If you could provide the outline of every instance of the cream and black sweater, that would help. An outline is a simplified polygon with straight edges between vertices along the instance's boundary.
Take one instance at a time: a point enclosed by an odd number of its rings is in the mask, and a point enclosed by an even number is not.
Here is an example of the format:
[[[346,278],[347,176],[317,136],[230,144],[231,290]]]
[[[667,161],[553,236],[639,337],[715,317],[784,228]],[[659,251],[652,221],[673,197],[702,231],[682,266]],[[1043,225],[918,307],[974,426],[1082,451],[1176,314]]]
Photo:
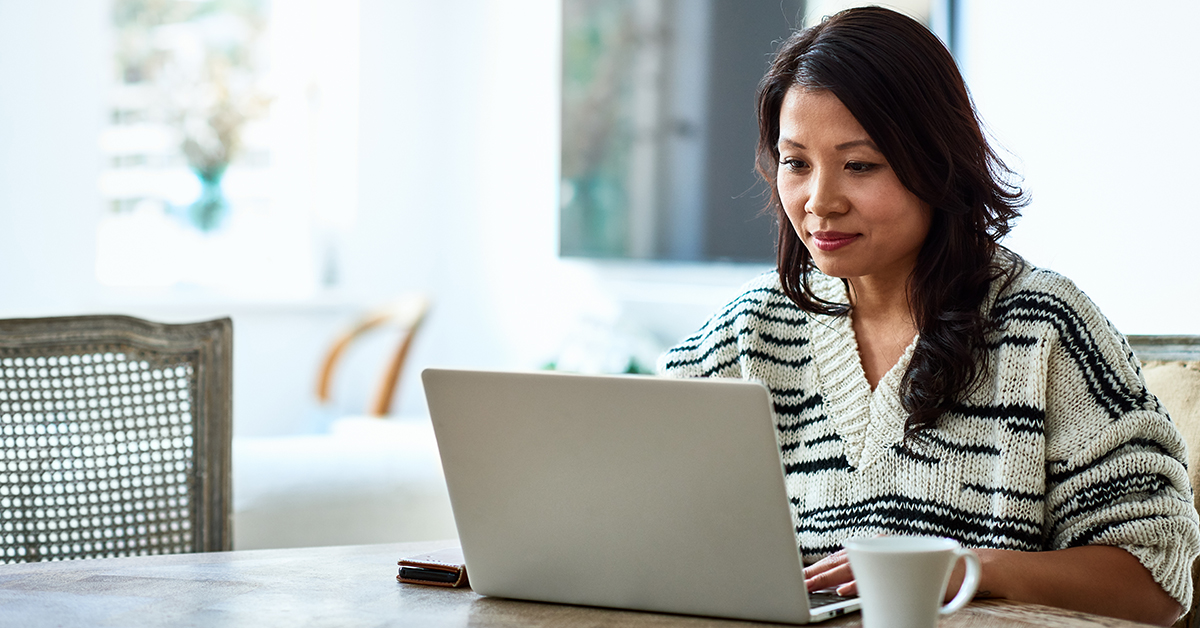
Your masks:
[[[702,329],[660,358],[659,371],[670,376],[743,378],[761,381],[773,392],[778,436],[800,549],[807,563],[838,549],[846,538],[886,533],[928,534],[952,537],[971,547],[1038,551],[1092,544],[1120,546],[1135,555],[1167,592],[1187,608],[1192,604],[1191,563],[1200,551],[1200,534],[1186,471],[1184,443],[1157,399],[1146,390],[1139,364],[1123,337],[1075,285],[1056,273],[1027,267],[1002,294],[992,294],[985,305],[1002,325],[992,336],[988,382],[942,417],[922,442],[902,442],[906,414],[900,405],[899,383],[918,339],[872,392],[862,369],[850,318],[805,314],[784,295],[774,271],[748,283],[743,294],[708,321]],[[827,300],[846,302],[842,281],[819,275],[812,282],[815,292]]]

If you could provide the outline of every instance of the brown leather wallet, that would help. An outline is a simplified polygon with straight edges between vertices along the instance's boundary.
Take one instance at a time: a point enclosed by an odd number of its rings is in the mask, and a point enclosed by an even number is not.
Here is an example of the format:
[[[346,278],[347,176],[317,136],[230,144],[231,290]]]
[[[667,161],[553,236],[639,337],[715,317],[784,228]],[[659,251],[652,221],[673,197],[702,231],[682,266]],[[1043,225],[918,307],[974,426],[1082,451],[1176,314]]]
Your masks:
[[[401,559],[398,563],[400,568],[397,580],[403,583],[450,587],[459,587],[468,586],[466,567],[461,547],[455,546],[445,549]]]

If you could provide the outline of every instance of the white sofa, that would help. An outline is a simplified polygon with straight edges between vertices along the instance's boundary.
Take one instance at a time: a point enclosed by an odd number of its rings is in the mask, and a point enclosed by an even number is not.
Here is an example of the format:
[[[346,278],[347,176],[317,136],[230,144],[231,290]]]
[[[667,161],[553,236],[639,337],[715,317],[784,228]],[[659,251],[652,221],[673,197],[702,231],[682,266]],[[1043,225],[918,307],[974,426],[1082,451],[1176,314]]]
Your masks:
[[[432,429],[428,417],[394,418],[351,417],[335,420],[327,434],[242,438],[233,439],[233,536],[235,549],[338,545],[445,539],[457,537]]]

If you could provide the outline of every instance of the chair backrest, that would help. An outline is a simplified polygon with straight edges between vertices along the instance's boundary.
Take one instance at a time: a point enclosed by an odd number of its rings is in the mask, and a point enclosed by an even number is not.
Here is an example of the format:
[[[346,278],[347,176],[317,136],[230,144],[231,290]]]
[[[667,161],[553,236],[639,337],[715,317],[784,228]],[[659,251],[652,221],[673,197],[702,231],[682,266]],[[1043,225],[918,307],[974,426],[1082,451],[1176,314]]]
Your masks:
[[[0,563],[227,550],[233,545],[230,524],[231,375],[232,323],[228,318],[192,324],[160,324],[124,316],[90,316],[0,320]]]
[[[1193,491],[1194,503],[1200,511],[1200,336],[1129,336],[1130,344],[1141,361],[1148,388],[1165,407],[1184,438],[1188,448],[1188,472]],[[1193,565],[1194,596],[1191,607],[1175,626],[1182,628],[1200,628],[1200,560]]]
[[[394,404],[397,385],[416,334],[424,321],[430,305],[428,298],[422,294],[411,294],[400,298],[385,306],[368,312],[336,337],[329,347],[318,373],[316,388],[316,399],[322,403],[328,403],[332,397],[334,373],[349,346],[368,332],[387,325],[400,329],[400,338],[395,348],[389,355],[387,362],[380,376],[373,396],[366,409],[366,415],[378,417],[387,416]]]

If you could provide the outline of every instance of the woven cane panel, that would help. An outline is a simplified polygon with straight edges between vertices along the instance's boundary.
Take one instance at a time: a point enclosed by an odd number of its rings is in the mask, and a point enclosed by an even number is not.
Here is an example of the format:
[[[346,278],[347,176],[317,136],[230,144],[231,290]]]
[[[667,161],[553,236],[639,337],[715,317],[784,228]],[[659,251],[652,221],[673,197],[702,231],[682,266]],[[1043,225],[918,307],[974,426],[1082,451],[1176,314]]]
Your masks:
[[[196,550],[194,539],[194,463],[192,405],[196,383],[192,366],[177,356],[162,356],[112,347],[71,354],[60,348],[32,357],[28,349],[0,349],[0,563],[191,552]]]

